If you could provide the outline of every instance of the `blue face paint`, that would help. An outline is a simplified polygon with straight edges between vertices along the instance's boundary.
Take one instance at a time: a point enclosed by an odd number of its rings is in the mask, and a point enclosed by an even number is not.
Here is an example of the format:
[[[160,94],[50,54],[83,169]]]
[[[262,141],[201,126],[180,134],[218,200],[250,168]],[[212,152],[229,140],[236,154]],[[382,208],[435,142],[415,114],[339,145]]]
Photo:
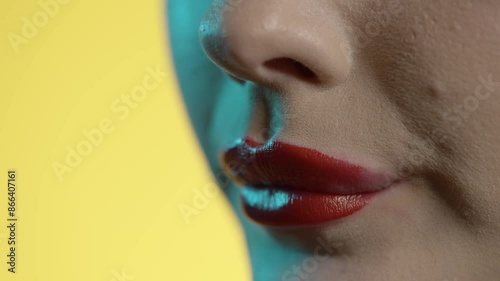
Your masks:
[[[172,54],[175,63],[176,73],[185,103],[193,126],[213,172],[217,175],[220,171],[218,158],[219,152],[229,145],[236,139],[245,135],[251,107],[250,97],[255,94],[249,88],[253,86],[249,81],[243,87],[230,79],[216,66],[207,58],[199,43],[199,32],[203,34],[215,34],[215,25],[210,26],[205,21],[199,30],[200,21],[214,0],[202,0],[193,5],[190,1],[182,0],[168,0],[168,23]],[[251,261],[253,269],[253,280],[259,281],[276,280],[281,280],[281,274],[292,265],[297,264],[309,255],[303,252],[289,244],[284,244],[271,236],[259,226],[249,221],[238,206],[241,188],[231,185],[224,189],[237,214],[245,232]],[[270,131],[271,141],[256,149],[265,149],[282,129],[284,120],[278,95],[271,95],[268,91],[269,102],[271,110]],[[290,197],[283,194],[270,201],[277,208],[285,206]],[[264,207],[262,203],[266,197],[261,195],[259,199],[253,202]],[[256,193],[247,198],[259,198]],[[218,52],[225,51],[222,45]],[[215,0],[220,4],[224,1]],[[224,182],[219,183],[224,186]]]
[[[270,122],[270,127],[272,134],[270,139],[273,140],[281,133],[285,125],[285,118],[284,113],[283,102],[279,96],[280,95],[272,94],[266,91],[266,97],[268,101],[271,119]]]
[[[254,96],[254,99],[261,99],[266,106],[267,113],[270,118],[267,130],[268,129],[269,134],[267,142],[272,142],[282,131],[284,127],[285,123],[285,117],[283,103],[281,96],[271,89],[262,87],[252,84],[251,88],[249,89]]]

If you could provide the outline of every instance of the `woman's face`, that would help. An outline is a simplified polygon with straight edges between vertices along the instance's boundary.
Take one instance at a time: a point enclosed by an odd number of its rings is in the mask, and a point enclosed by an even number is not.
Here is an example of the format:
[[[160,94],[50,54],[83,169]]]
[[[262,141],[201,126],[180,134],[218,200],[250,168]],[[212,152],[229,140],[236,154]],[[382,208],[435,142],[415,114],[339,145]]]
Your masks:
[[[322,0],[215,0],[201,22],[200,31],[202,45],[207,55],[227,73],[246,82],[242,85],[213,72],[196,47],[192,47],[195,32],[189,18],[202,17],[184,0],[171,0],[170,19],[173,47],[182,88],[204,149],[216,174],[220,172],[219,160],[235,182],[243,183],[244,188],[231,184],[226,190],[242,221],[247,236],[255,280],[498,280],[500,273],[500,27],[500,0],[465,1],[445,0],[372,0],[350,1]],[[207,84],[199,90],[189,83]],[[243,204],[238,200],[243,193]]]

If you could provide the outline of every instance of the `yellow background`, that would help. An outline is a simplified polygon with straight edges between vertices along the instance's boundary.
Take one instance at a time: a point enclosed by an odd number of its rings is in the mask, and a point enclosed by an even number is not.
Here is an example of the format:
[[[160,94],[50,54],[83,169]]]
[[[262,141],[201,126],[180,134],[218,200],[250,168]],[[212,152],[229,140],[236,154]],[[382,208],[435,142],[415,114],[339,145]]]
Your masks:
[[[169,55],[164,3],[160,1],[88,1],[75,0],[63,5],[25,42],[14,48],[8,34],[22,35],[23,18],[33,22],[33,17],[44,11],[37,1],[2,1],[0,5],[0,63],[1,67],[0,124],[0,280],[42,281],[78,281],[227,280],[248,280],[250,270],[245,255],[245,245],[237,223],[222,195],[218,195],[187,222],[178,210],[181,204],[193,206],[192,201],[196,192],[213,182],[193,134],[179,93]],[[74,149],[86,138],[81,131],[98,129],[101,121],[107,118],[112,121],[114,130],[102,138],[71,172],[64,173],[61,182],[52,168],[55,161],[64,165],[68,146]],[[7,273],[7,221],[7,170],[13,168],[17,170],[17,274]],[[161,69],[168,74],[125,119],[111,109],[111,105],[139,85],[147,74],[148,67]]]

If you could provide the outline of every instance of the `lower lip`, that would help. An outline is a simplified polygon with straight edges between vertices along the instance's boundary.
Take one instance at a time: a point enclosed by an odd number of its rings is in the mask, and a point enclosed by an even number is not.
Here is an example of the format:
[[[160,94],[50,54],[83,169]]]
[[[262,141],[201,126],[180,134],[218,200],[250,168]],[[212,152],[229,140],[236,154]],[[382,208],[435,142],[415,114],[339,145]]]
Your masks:
[[[349,216],[360,210],[371,202],[372,199],[378,192],[347,195],[340,195],[317,193],[298,191],[288,191],[266,188],[244,187],[241,192],[242,201],[246,214],[253,220],[261,224],[271,226],[289,226],[314,225],[336,220]]]

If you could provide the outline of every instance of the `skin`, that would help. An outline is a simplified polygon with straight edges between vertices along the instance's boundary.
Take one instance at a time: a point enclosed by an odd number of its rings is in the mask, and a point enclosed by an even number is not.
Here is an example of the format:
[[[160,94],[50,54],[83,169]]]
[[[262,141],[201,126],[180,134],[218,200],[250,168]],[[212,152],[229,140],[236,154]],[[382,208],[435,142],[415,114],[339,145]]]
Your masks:
[[[214,173],[219,178],[242,223],[247,239],[255,280],[498,280],[500,273],[500,176],[500,23],[500,2],[494,0],[464,1],[442,0],[372,0],[350,1],[322,0],[264,0],[201,1],[193,5],[184,0],[169,0],[169,20],[173,52],[180,83],[194,127]],[[372,204],[350,217],[321,226],[297,229],[267,229],[251,222],[240,211],[237,188],[221,176],[217,157],[224,146],[244,134],[263,140],[273,137],[286,142],[315,149],[332,156],[376,170],[387,171],[404,180],[377,197]],[[234,82],[225,72],[246,81],[245,85]],[[204,55],[202,47],[211,60],[223,69],[217,69]],[[202,46],[197,45],[199,21]]]

